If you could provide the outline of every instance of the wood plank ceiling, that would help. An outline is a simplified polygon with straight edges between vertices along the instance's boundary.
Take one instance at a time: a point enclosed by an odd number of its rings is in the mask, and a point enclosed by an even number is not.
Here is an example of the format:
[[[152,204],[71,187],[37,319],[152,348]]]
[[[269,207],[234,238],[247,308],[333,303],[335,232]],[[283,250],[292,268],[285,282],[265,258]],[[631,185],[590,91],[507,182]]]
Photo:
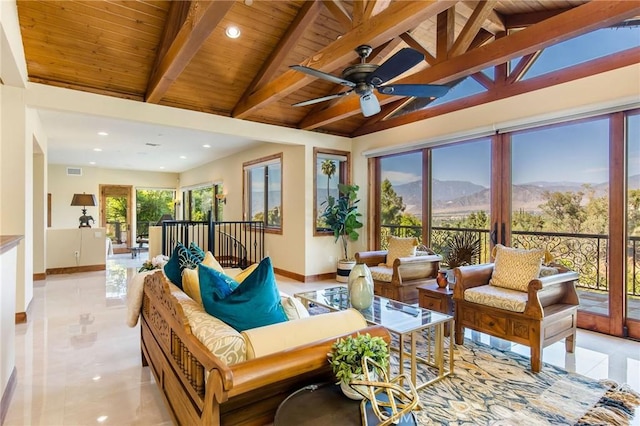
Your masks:
[[[298,0],[177,1],[149,0],[125,1],[80,1],[18,0],[17,5],[30,81],[248,120],[342,135],[362,134],[380,128],[381,120],[388,120],[387,128],[411,121],[411,114],[396,123],[387,117],[408,99],[377,94],[383,111],[370,118],[362,117],[357,94],[305,107],[291,107],[294,103],[343,91],[345,87],[289,69],[289,65],[301,64],[339,76],[344,68],[359,61],[354,49],[365,43],[374,47],[369,62],[379,65],[402,47],[411,47],[425,53],[425,61],[402,75],[393,82],[445,84],[524,55],[533,55],[541,49],[565,39],[622,21],[640,14],[640,1],[538,0],[484,0],[480,1]],[[234,24],[242,31],[238,39],[227,38],[224,30]]]

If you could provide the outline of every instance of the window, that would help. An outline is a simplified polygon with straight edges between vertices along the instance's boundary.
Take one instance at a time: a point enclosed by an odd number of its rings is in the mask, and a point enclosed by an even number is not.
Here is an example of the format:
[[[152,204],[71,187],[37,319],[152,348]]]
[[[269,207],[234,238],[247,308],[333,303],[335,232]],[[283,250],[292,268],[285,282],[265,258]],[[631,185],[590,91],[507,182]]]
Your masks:
[[[333,150],[314,148],[314,217],[316,217],[314,235],[323,235],[331,233],[321,216],[329,196],[336,198],[338,197],[338,184],[347,184],[350,182],[349,177],[349,166],[350,156],[349,152]]]
[[[271,230],[280,233],[282,228],[282,153],[276,155],[243,164],[245,184],[245,204],[244,208],[245,216],[248,220],[263,222],[267,231]]]
[[[223,202],[215,196],[223,193],[222,184],[209,184],[205,186],[194,187],[183,190],[183,216],[185,220],[198,221],[208,221],[210,211],[213,221],[222,221],[222,207]]]
[[[175,191],[171,189],[136,189],[136,228],[137,236],[142,237],[148,236],[149,232],[148,229],[150,225],[155,225],[165,214],[174,217],[174,205]]]

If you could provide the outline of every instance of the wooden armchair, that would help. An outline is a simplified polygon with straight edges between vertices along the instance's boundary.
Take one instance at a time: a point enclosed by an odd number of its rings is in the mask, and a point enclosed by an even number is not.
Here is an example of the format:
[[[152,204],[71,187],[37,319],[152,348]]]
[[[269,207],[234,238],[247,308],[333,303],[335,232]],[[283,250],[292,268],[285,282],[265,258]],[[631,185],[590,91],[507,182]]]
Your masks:
[[[536,278],[530,281],[526,292],[501,288],[489,284],[494,268],[493,262],[479,265],[466,266],[454,268],[456,283],[454,289],[455,315],[455,343],[461,345],[464,340],[464,328],[470,328],[500,338],[529,346],[531,350],[531,370],[538,373],[541,369],[543,348],[564,338],[566,351],[572,353],[575,348],[575,339],[579,299],[574,285],[578,278],[578,274],[559,265],[552,265],[558,269],[558,274]]]
[[[383,297],[410,304],[418,303],[418,293],[417,286],[433,281],[437,275],[442,257],[436,254],[428,248],[414,256],[396,258],[392,267],[386,266],[387,250],[359,252],[355,254],[356,262],[367,264],[372,272],[374,284],[374,294]]]

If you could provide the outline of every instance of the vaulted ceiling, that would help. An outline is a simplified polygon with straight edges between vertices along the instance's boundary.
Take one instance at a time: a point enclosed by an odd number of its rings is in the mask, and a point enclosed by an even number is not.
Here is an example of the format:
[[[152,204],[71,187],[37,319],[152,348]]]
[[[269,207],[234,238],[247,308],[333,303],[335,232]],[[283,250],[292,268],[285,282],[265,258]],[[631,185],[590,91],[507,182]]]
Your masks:
[[[420,115],[407,114],[400,119],[389,116],[404,106],[410,98],[376,94],[383,111],[367,119],[361,114],[358,96],[354,94],[302,107],[292,107],[295,103],[344,91],[346,87],[290,69],[290,65],[300,64],[340,77],[344,68],[359,61],[354,48],[365,43],[374,49],[367,60],[373,64],[381,64],[401,48],[410,47],[424,54],[424,61],[394,79],[394,83],[425,84],[447,84],[518,57],[530,55],[560,41],[640,15],[640,1],[538,0],[491,0],[475,1],[303,0],[171,1],[151,0],[129,1],[79,1],[21,0],[17,4],[30,81],[123,98],[289,127],[313,130],[340,135],[362,134],[379,129],[382,122],[389,127],[420,119]],[[236,25],[241,31],[240,37],[233,39],[226,36],[225,29]]]

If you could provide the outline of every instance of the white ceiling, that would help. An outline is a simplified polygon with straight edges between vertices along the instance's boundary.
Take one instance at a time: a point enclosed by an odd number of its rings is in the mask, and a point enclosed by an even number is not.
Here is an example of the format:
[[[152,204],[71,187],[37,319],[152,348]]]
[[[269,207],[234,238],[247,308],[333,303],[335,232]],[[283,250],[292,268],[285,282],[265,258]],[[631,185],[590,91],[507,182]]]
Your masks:
[[[48,138],[47,151],[49,164],[72,166],[179,173],[225,157],[262,143],[243,137],[219,134],[203,131],[108,118],[87,114],[55,111],[38,109],[44,131]],[[107,132],[109,136],[100,136],[97,132]],[[158,146],[150,146],[146,144],[158,144]],[[204,148],[207,143],[210,147]]]

